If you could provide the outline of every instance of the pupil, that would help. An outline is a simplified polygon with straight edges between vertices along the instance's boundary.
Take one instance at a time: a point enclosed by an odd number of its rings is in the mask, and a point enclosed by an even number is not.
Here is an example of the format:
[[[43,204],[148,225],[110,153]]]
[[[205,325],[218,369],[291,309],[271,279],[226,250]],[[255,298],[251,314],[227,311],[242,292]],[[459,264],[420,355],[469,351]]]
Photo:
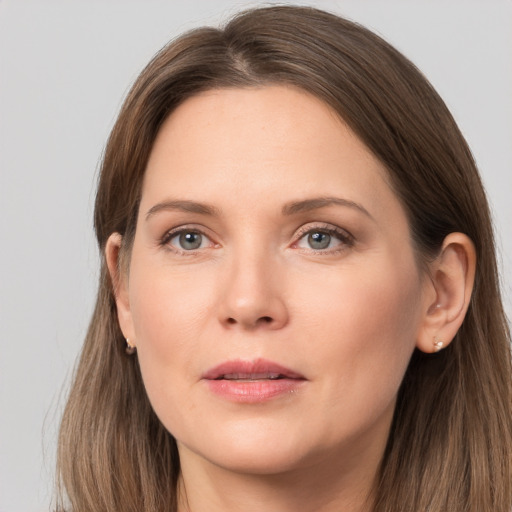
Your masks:
[[[320,232],[311,233],[308,237],[308,241],[311,247],[315,249],[324,249],[328,247],[332,238],[329,234]]]
[[[200,247],[202,242],[202,238],[201,234],[192,232],[188,232],[180,234],[179,240],[181,247],[188,250],[192,250],[196,249]]]

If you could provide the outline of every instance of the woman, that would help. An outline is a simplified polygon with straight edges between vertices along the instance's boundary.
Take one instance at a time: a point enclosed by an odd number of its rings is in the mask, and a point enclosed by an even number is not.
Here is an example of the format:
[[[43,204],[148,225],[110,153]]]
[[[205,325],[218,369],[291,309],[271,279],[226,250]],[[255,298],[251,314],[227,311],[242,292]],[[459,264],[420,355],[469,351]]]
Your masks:
[[[186,34],[162,50],[140,75],[126,100],[107,145],[96,198],[95,225],[103,260],[97,304],[63,420],[60,437],[59,473],[72,510],[200,511],[204,510],[509,511],[512,505],[511,472],[512,437],[509,334],[500,299],[488,205],[470,151],[441,99],[412,64],[377,36],[357,25],[312,8],[272,7],[241,13],[222,30],[205,28]]]

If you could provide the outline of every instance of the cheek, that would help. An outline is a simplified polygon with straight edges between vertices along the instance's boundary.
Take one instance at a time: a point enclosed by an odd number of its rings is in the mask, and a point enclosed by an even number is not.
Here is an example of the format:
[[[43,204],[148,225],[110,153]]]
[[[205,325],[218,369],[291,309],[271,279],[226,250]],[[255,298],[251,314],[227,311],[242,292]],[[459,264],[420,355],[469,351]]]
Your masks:
[[[138,357],[146,391],[155,411],[165,425],[172,425],[176,422],[175,411],[186,411],[188,407],[192,407],[192,401],[181,400],[186,396],[197,379],[195,362],[201,351],[199,346],[202,338],[199,334],[207,330],[208,315],[211,310],[211,299],[205,291],[211,288],[204,280],[191,273],[188,277],[178,276],[165,266],[156,266],[145,260],[133,257],[130,278],[130,305],[137,347]]]
[[[373,345],[377,347],[388,340],[394,346],[401,341],[414,345],[414,337],[419,318],[421,299],[421,286],[419,274],[413,261],[382,257],[347,266],[341,270],[321,276],[305,273],[296,276],[297,286],[297,308],[309,317],[309,328],[312,335],[320,329],[326,330],[343,345],[347,343],[367,347]]]
[[[414,348],[420,319],[421,294],[419,277],[414,263],[403,266],[397,265],[396,260],[388,265],[380,264],[373,268],[369,265],[332,276],[327,287],[310,302],[309,308],[304,304],[302,308],[307,316],[303,328],[308,335],[311,344],[317,347],[317,354],[322,354],[321,372],[331,377],[322,381],[327,389],[319,395],[329,397],[331,403],[326,405],[338,404],[343,407],[341,414],[371,422],[392,405]]]
[[[186,347],[205,323],[211,303],[211,297],[207,294],[211,287],[204,279],[204,272],[200,277],[195,273],[190,272],[178,276],[170,267],[151,265],[151,261],[147,262],[143,260],[133,262],[133,271],[130,277],[130,304],[137,344],[144,351],[150,351],[160,355],[168,353],[170,349],[179,350]]]

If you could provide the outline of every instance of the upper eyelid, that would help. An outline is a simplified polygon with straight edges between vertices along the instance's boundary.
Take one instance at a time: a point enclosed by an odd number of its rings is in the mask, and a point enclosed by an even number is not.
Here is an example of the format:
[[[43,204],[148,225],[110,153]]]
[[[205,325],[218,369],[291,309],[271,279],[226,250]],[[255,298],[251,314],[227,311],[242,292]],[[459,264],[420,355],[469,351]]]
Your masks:
[[[297,229],[294,235],[295,238],[298,239],[309,232],[316,230],[319,231],[326,231],[332,233],[338,234],[347,238],[354,238],[352,234],[347,230],[336,225],[324,222],[318,223],[311,222],[304,225]]]
[[[191,231],[199,232],[206,235],[206,231],[209,231],[209,229],[199,224],[193,223],[187,223],[185,224],[181,224],[177,226],[169,228],[165,232],[165,234],[178,233],[184,231]]]
[[[204,227],[200,226],[200,227],[194,224],[185,224],[166,230],[164,234],[160,238],[160,242],[164,244],[169,242],[173,238],[183,232],[194,232],[198,233],[207,238],[213,243],[216,243],[212,240],[213,236],[206,232],[209,231]]]

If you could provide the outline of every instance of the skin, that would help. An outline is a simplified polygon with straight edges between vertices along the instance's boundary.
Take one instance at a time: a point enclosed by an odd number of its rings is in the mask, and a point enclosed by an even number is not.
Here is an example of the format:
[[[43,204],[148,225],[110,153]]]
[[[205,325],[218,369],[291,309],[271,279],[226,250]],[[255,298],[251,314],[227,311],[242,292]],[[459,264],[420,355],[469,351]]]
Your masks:
[[[116,270],[121,237],[113,233],[107,245],[107,259],[117,290],[117,303],[122,332],[136,347],[146,390],[157,415],[177,441],[181,459],[180,506],[181,511],[252,510],[294,511],[367,510],[367,502],[389,433],[397,392],[414,347],[433,353],[434,336],[448,344],[457,331],[469,303],[474,265],[472,243],[462,234],[451,234],[427,276],[419,268],[404,210],[388,183],[384,167],[329,107],[310,95],[291,87],[271,86],[257,89],[228,89],[205,92],[185,101],[163,124],[151,153],[144,180],[138,221],[128,273],[120,276]],[[260,357],[273,361],[305,376],[300,388],[259,403],[235,403],[212,393],[202,378],[206,371],[224,361],[238,359],[253,361]],[[180,245],[180,228],[202,235],[201,245],[192,251]],[[331,236],[327,248],[312,247],[310,235]],[[305,203],[318,197],[344,200]]]

